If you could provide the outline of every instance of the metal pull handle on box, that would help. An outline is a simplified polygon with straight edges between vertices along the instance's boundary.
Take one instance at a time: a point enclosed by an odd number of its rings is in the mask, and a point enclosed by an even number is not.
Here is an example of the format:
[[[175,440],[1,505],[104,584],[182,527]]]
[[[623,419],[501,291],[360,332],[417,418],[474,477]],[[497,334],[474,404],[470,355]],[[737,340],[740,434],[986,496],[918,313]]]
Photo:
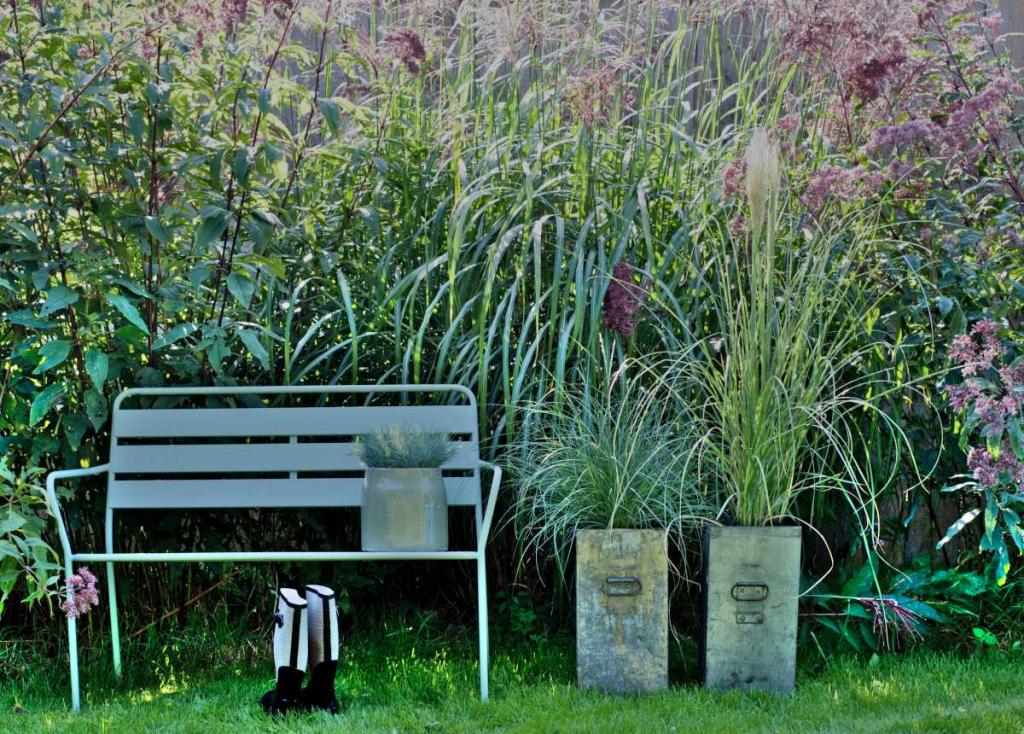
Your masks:
[[[627,576],[621,577],[609,576],[601,586],[601,592],[608,596],[636,596],[640,594],[642,590],[642,585],[640,579],[634,576]]]
[[[738,601],[764,601],[768,596],[768,585],[762,582],[739,582],[732,587],[731,596]]]

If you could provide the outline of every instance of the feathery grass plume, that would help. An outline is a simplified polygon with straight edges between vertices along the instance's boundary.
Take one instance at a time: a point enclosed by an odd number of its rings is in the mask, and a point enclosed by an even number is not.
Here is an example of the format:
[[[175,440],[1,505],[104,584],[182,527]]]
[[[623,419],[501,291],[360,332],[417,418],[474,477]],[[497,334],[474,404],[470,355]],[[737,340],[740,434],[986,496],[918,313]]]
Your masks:
[[[700,485],[694,448],[701,442],[685,412],[676,411],[681,402],[668,399],[671,387],[660,382],[664,361],[652,361],[646,364],[627,362],[622,371],[634,371],[631,376],[611,380],[611,387],[602,388],[584,372],[559,400],[541,401],[523,407],[524,429],[506,456],[519,486],[512,514],[522,558],[549,553],[563,578],[576,530],[584,529],[661,528],[681,542],[685,533],[714,512]]]
[[[363,435],[360,442],[354,446],[353,451],[357,458],[369,468],[438,468],[454,455],[455,450],[446,434],[442,433],[420,431],[399,426],[393,426],[383,430]]]
[[[768,131],[759,127],[753,134],[745,154],[745,175],[747,199],[751,214],[750,220],[751,230],[755,240],[759,239],[767,217],[770,211],[775,208],[780,184],[780,170],[778,146],[769,138]]]

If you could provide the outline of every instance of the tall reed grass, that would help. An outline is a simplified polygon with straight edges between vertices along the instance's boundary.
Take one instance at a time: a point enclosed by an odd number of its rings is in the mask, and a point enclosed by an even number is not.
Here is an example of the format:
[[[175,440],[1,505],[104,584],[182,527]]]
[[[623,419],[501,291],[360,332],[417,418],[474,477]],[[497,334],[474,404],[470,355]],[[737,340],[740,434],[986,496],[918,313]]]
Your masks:
[[[708,271],[708,306],[720,331],[700,343],[701,358],[679,358],[671,368],[682,406],[701,406],[687,414],[707,439],[698,450],[716,470],[722,516],[742,526],[794,521],[795,500],[804,492],[829,492],[839,495],[827,503],[849,503],[868,538],[878,526],[876,496],[894,480],[896,466],[890,464],[888,476],[872,476],[869,457],[876,450],[910,448],[908,439],[880,401],[898,387],[889,370],[864,371],[873,353],[891,351],[887,335],[873,328],[883,294],[863,287],[873,280],[880,243],[872,209],[861,208],[817,223],[796,212],[783,182],[784,161],[764,130],[754,131],[746,153],[747,227],[737,233],[722,229],[707,232],[707,253],[713,265]],[[880,427],[873,436],[878,446],[867,446],[856,422],[873,416]]]

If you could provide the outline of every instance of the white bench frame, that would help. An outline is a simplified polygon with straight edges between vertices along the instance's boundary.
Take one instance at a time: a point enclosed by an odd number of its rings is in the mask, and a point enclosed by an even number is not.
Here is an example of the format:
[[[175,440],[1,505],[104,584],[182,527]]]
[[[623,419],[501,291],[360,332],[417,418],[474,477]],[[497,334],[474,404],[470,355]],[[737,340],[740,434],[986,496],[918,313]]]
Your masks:
[[[480,459],[477,405],[473,392],[460,385],[355,385],[351,386],[282,386],[127,389],[120,393],[113,404],[110,461],[94,467],[50,472],[46,480],[46,495],[50,511],[56,519],[67,579],[71,577],[75,563],[106,562],[114,671],[120,678],[121,660],[114,563],[442,560],[471,560],[477,563],[480,699],[488,700],[488,626],[485,551],[502,474],[500,467]],[[471,476],[445,478],[450,504],[475,506],[477,545],[475,550],[434,552],[368,552],[356,551],[302,552],[220,552],[114,553],[113,545],[113,510],[129,509],[359,506],[357,478],[311,479],[297,477],[299,471],[349,471],[362,469],[351,452],[351,443],[299,443],[298,436],[355,435],[402,422],[419,428],[469,436],[472,440],[457,442],[458,452],[443,468],[471,470]],[[312,422],[272,429],[256,427],[254,434],[248,421],[262,408],[208,409],[204,408],[152,409],[124,409],[120,405],[131,396],[300,395],[411,393],[455,393],[465,398],[468,405],[266,408],[271,411],[293,411],[290,418]],[[106,473],[108,478],[104,553],[73,553],[56,492],[56,481]],[[145,480],[117,478],[119,473],[133,473],[161,462],[184,474],[209,471],[238,472],[241,465],[250,471],[290,473],[286,479]],[[120,437],[158,437],[156,438],[289,436],[289,443],[272,444],[273,450],[259,449],[267,444],[119,445]],[[72,709],[81,710],[76,619],[67,619]],[[486,508],[482,503],[480,468],[493,472]],[[171,411],[180,414],[208,412],[201,427],[193,420],[175,421]],[[290,482],[303,489],[280,491]],[[155,413],[156,422],[147,422],[146,412]]]

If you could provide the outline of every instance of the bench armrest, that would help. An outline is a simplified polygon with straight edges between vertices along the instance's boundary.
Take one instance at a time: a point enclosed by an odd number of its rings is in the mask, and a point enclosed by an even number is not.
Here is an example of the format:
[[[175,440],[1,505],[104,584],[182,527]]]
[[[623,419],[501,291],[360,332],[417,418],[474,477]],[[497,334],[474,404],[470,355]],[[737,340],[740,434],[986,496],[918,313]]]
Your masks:
[[[480,460],[479,468],[491,470],[492,474],[492,480],[487,502],[478,536],[478,552],[483,553],[489,534],[495,510],[496,501],[498,490],[502,476],[502,471],[500,467],[494,464]]]
[[[109,470],[109,463],[83,469],[75,469],[54,471],[48,474],[46,482],[46,497],[49,510],[55,519],[58,527],[59,537],[65,560],[65,565],[69,564],[72,553],[69,540],[69,535],[63,519],[55,488],[56,481],[66,479],[94,475],[104,473]]]

